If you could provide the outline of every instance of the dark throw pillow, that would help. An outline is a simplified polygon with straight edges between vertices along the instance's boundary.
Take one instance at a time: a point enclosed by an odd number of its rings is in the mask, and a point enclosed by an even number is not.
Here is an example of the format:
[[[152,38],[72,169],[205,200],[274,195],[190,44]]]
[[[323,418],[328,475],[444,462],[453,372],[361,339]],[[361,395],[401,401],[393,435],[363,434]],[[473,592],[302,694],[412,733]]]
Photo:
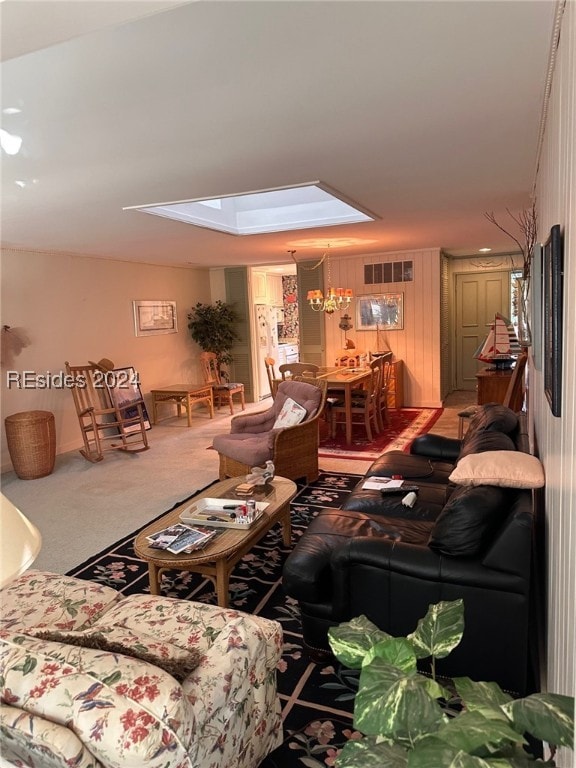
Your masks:
[[[185,650],[171,646],[169,656],[162,656],[120,641],[111,639],[104,632],[92,630],[83,632],[71,633],[43,630],[32,634],[35,638],[119,654],[129,656],[151,664],[164,670],[179,682],[183,682],[192,671],[197,668],[202,658],[202,654],[196,650]]]
[[[504,488],[488,486],[463,486],[456,489],[436,520],[427,545],[433,550],[444,555],[458,557],[468,557],[476,555],[485,549],[499,526],[508,513],[508,498],[510,491]]]
[[[464,444],[476,431],[493,431],[500,432],[511,435],[515,432],[518,426],[518,418],[515,412],[506,406],[495,403],[489,403],[480,406],[470,421],[469,429],[464,439]]]

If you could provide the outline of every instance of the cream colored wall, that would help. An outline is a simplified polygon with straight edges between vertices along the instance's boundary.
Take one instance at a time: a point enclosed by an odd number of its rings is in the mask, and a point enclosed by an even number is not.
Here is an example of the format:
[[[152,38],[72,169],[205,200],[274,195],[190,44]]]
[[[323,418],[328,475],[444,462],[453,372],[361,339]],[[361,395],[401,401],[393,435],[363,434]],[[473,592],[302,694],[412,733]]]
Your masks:
[[[440,248],[384,253],[361,257],[331,257],[332,287],[353,288],[354,296],[395,292],[404,292],[404,329],[386,332],[386,340],[395,357],[404,361],[404,405],[418,407],[441,407],[440,342]],[[414,280],[410,282],[369,285],[364,285],[364,264],[413,260]],[[341,314],[326,317],[326,359],[328,364],[332,364],[342,347],[344,336],[338,325]],[[354,329],[348,332],[348,338],[353,340],[358,349],[376,350],[376,331],[358,331],[355,313],[355,301],[353,307],[350,313]]]
[[[12,367],[18,371],[33,371],[39,374],[56,373],[63,370],[65,361],[76,364],[108,357],[119,367],[133,365],[139,373],[144,396],[152,388],[166,384],[202,381],[197,359],[198,348],[191,340],[187,327],[187,312],[196,301],[210,301],[209,270],[163,267],[81,257],[63,254],[4,250],[1,263],[2,299],[2,323],[25,330],[32,341],[15,360]],[[82,443],[71,394],[67,389],[7,389],[6,368],[2,365],[2,419],[8,414],[35,409],[53,411],[56,420],[57,452],[74,449]],[[135,337],[132,304],[133,299],[145,300],[156,299],[176,300],[179,333],[147,337]],[[3,469],[9,468],[9,457],[2,429],[1,463]]]
[[[546,490],[545,494],[547,535],[548,647],[547,670],[549,690],[574,696],[576,692],[576,361],[576,157],[574,141],[576,133],[576,3],[570,1],[565,7],[554,75],[542,156],[537,177],[536,194],[540,240],[545,241],[551,226],[560,223],[564,238],[564,280],[562,410],[560,418],[552,416],[543,388],[542,372],[530,367],[530,404],[539,451],[546,473]],[[563,754],[558,765],[574,765],[574,755]]]

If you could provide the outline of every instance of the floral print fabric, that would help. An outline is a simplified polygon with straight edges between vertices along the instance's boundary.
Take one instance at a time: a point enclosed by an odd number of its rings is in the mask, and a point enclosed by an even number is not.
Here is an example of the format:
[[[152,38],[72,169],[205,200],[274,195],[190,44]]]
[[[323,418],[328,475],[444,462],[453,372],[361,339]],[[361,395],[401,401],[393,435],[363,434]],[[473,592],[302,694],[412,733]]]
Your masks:
[[[1,755],[8,765],[27,766],[31,768],[60,768],[64,765],[75,768],[102,768],[102,764],[96,759],[71,730],[45,719],[6,705],[0,705],[0,721]]]
[[[256,768],[265,755],[280,743],[282,736],[279,703],[276,692],[275,670],[281,653],[282,633],[278,623],[240,612],[187,601],[140,595],[111,601],[108,588],[95,587],[103,592],[90,605],[81,597],[74,620],[81,614],[92,627],[114,627],[183,647],[202,652],[201,665],[180,685],[162,669],[131,657],[34,638],[22,631],[0,631],[0,688],[3,737],[13,748],[24,740],[29,754],[37,754],[42,746],[45,756],[52,751],[54,763],[43,760],[29,765],[70,765],[121,768],[144,765],[148,768]],[[30,613],[30,600],[23,601],[23,617],[13,603],[9,611],[11,627],[29,626],[32,615],[38,622],[34,627],[69,627],[70,584],[64,584],[67,596],[63,604],[52,596],[46,603],[56,617],[55,625],[39,609]],[[71,730],[79,741],[69,746],[66,758],[59,743],[63,738],[62,730]],[[32,733],[18,727],[27,720],[37,723]],[[99,608],[103,602],[113,606],[103,614]],[[24,590],[33,588],[25,579]],[[81,587],[96,586],[82,581]],[[50,590],[45,580],[41,589]]]
[[[29,570],[24,574],[0,591],[0,630],[23,631],[29,627],[65,630],[78,630],[88,626],[101,616],[109,607],[123,598],[116,590],[102,585],[65,576],[33,570]]]

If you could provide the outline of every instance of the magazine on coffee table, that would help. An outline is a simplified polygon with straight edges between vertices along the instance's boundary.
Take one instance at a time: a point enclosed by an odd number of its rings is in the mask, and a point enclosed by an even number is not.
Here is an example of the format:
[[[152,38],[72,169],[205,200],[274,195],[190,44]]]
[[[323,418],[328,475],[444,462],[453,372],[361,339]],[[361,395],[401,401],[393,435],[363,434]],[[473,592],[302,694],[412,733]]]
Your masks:
[[[218,532],[212,528],[198,526],[194,527],[178,523],[153,534],[148,538],[150,548],[165,550],[174,554],[189,553],[197,549],[203,548]]]

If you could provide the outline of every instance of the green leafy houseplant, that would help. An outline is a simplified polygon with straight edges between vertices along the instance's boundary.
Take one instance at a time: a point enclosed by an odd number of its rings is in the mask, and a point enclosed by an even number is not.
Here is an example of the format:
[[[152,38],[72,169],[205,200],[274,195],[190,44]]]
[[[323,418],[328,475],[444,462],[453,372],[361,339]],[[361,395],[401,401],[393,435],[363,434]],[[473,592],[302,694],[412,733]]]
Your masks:
[[[515,700],[493,682],[475,682],[465,676],[452,681],[457,695],[436,680],[434,660],[446,657],[459,642],[464,630],[463,600],[433,604],[412,634],[397,639],[380,630],[364,616],[330,629],[329,639],[332,650],[343,665],[361,670],[354,710],[354,727],[364,734],[363,739],[348,741],[336,761],[337,768],[434,768],[444,766],[455,768],[523,768],[536,762],[540,765],[555,766],[553,759],[544,762],[535,758],[523,749],[526,732],[536,739],[558,746],[573,747],[574,717],[574,698],[557,694],[535,694]],[[417,672],[417,659],[432,658],[430,676]]]
[[[218,365],[220,370],[222,365],[229,365],[233,359],[230,351],[238,337],[235,326],[238,321],[238,315],[230,304],[218,300],[213,304],[206,304],[198,302],[187,315],[189,321],[188,325],[192,338],[204,351],[216,353]]]

